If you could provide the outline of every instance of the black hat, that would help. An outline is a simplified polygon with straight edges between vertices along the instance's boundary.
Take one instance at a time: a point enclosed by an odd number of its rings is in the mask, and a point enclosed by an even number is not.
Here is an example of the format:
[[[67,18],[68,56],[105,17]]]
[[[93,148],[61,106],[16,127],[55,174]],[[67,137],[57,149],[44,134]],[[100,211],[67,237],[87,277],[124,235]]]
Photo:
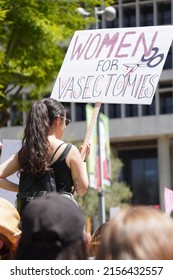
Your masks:
[[[74,201],[55,192],[46,194],[45,196],[32,200],[28,204],[25,208],[22,215],[22,230],[21,243],[30,244],[36,240],[42,242],[46,242],[48,246],[50,242],[56,243],[56,247],[62,248],[69,244],[82,238],[84,233],[84,217],[83,213],[80,208],[76,205]]]

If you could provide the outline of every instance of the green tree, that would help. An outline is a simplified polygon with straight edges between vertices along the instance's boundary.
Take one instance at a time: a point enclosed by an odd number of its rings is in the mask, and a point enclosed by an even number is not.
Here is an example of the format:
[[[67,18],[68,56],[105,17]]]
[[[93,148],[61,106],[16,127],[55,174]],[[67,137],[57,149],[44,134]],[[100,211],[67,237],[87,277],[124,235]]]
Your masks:
[[[25,110],[30,100],[40,98],[51,92],[52,86],[63,61],[70,39],[76,30],[83,29],[94,21],[94,17],[92,16],[85,18],[78,13],[76,9],[80,6],[82,1],[72,0],[5,0],[0,0],[0,111],[0,126],[2,126],[7,122],[9,115],[7,109],[11,106],[17,106],[18,111]],[[95,6],[100,6],[101,0],[84,0],[87,10],[93,12]],[[111,4],[113,0],[106,0],[105,5]],[[25,98],[22,97],[25,92]]]
[[[110,207],[122,207],[126,205],[131,203],[132,193],[130,190],[129,186],[125,183],[119,181],[119,178],[122,167],[123,166],[121,160],[117,158],[112,148],[111,155],[111,167],[112,179],[110,191],[104,193],[105,197],[105,207],[107,217],[109,217],[109,211]],[[99,210],[99,204],[98,191],[94,189],[90,188],[89,189],[88,194],[81,198],[79,197],[76,198],[80,206],[83,210],[86,216],[90,216],[92,220],[95,216],[98,216]]]
[[[111,159],[112,176],[112,180],[111,191],[106,193],[105,192],[106,209],[107,215],[109,212],[110,207],[122,207],[126,205],[131,203],[132,193],[129,186],[124,182],[120,182],[119,179],[120,173],[123,166],[121,160],[114,155]]]

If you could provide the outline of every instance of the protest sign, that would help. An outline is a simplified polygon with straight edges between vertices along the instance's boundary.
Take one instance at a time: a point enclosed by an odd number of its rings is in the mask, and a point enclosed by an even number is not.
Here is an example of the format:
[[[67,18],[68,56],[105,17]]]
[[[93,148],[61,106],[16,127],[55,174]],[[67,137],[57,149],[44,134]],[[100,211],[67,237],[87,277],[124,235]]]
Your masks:
[[[151,104],[167,55],[173,38],[173,27],[171,26],[156,26],[131,28],[84,30],[75,32],[68,49],[63,63],[53,89],[51,97],[63,102],[73,102],[94,103],[98,102],[105,103],[117,103],[140,104]]]

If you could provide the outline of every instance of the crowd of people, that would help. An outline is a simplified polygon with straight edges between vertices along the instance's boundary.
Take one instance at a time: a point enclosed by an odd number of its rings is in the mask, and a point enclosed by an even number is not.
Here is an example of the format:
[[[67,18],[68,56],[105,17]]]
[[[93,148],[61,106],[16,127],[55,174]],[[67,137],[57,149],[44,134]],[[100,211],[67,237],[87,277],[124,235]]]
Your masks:
[[[86,166],[86,161],[90,151],[90,145],[87,145],[83,158],[81,155],[82,147],[78,148],[70,143],[66,143],[62,141],[63,132],[69,123],[68,109],[59,102],[50,98],[46,98],[39,101],[34,102],[29,112],[21,148],[18,153],[14,154],[6,161],[0,165],[0,188],[10,191],[16,192],[18,198],[24,198],[28,201],[22,209],[17,208],[7,200],[0,198],[0,259],[29,260],[41,260],[45,259],[52,260],[144,260],[169,260],[173,259],[173,222],[172,218],[162,211],[151,206],[133,205],[122,208],[112,219],[103,224],[94,232],[89,241],[85,229],[85,220],[84,213],[77,204],[73,196],[74,192],[81,197],[87,193],[88,185],[88,176]],[[6,178],[16,172],[23,178],[39,178],[40,174],[44,174],[49,170],[53,170],[55,178],[56,190],[51,192],[36,192],[22,181],[19,185],[13,183]]]
[[[162,211],[151,206],[127,206],[123,208],[112,218],[98,227],[89,240],[85,231],[85,217],[83,212],[75,202],[67,197],[65,197],[58,193],[52,192],[29,202],[26,206],[22,214],[22,228],[20,222],[20,216],[14,205],[5,199],[0,198],[0,259],[3,260],[95,260],[173,260],[173,221],[171,217]]]

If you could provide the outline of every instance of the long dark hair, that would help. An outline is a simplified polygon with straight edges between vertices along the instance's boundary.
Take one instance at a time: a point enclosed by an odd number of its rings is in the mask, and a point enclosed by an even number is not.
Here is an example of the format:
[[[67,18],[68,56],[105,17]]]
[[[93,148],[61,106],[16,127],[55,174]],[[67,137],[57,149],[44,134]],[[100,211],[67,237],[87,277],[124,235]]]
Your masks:
[[[19,163],[22,171],[35,175],[46,170],[48,168],[48,164],[50,159],[49,150],[49,145],[48,136],[49,130],[53,123],[53,122],[58,115],[65,116],[66,114],[66,109],[61,103],[54,99],[50,98],[45,98],[41,100],[34,102],[30,109],[29,115],[28,115],[26,127],[24,131],[24,136],[22,142],[22,147],[18,154]]]

